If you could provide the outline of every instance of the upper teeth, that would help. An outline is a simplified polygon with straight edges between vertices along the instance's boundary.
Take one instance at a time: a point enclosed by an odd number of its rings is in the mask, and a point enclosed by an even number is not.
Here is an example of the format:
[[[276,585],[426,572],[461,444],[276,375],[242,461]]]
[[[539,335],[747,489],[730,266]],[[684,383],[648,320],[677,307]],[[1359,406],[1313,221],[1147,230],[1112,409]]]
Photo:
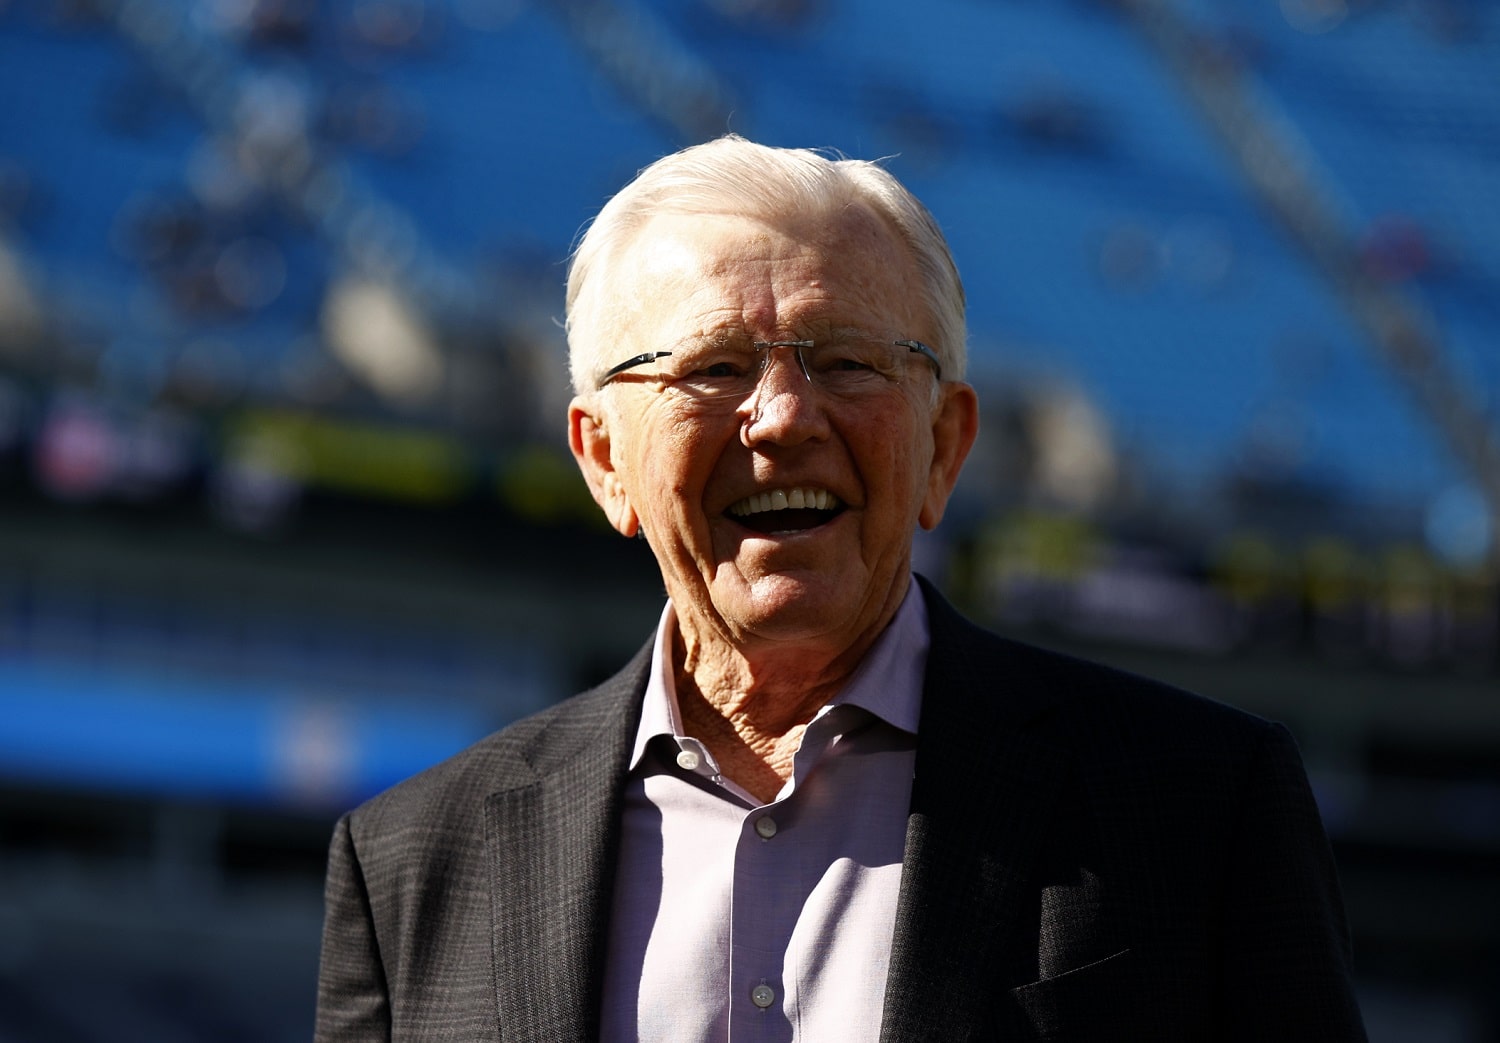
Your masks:
[[[810,488],[794,488],[785,490],[780,489],[751,495],[731,506],[728,511],[735,516],[746,516],[762,512],[782,510],[790,508],[809,508],[821,510],[830,510],[839,507],[839,500],[826,490]]]

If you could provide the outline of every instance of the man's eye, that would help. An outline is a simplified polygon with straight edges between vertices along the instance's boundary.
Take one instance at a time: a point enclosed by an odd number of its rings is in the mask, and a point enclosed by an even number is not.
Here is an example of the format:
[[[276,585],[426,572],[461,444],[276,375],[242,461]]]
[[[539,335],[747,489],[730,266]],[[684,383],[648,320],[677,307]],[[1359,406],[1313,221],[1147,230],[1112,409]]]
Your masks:
[[[741,368],[730,362],[721,361],[708,364],[697,371],[697,375],[713,378],[727,378],[737,376]]]
[[[844,356],[833,359],[831,369],[835,371],[850,372],[871,370],[875,367],[867,360],[854,357]]]

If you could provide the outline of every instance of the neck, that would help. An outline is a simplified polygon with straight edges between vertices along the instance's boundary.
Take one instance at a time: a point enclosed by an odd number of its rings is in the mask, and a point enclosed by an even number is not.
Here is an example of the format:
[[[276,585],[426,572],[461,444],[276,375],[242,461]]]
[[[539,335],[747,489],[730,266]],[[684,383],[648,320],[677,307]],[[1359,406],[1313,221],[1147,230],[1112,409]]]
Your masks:
[[[894,607],[852,645],[835,650],[800,644],[748,651],[721,640],[703,640],[680,620],[673,644],[677,701],[685,730],[706,745],[725,774],[763,803],[770,802],[792,774],[794,757],[806,727],[816,713],[843,689],[856,669],[895,614]]]

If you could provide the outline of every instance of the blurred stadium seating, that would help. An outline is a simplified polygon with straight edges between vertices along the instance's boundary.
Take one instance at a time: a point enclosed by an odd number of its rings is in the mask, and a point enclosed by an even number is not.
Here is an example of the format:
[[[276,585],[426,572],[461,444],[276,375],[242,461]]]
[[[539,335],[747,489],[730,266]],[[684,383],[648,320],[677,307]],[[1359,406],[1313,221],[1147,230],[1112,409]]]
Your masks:
[[[660,592],[648,556],[604,531],[565,451],[561,283],[570,243],[609,193],[657,155],[730,129],[773,144],[824,146],[887,162],[931,207],[950,236],[971,300],[971,374],[985,402],[985,429],[946,529],[920,545],[924,566],[975,614],[1025,636],[1156,673],[1292,724],[1302,743],[1344,870],[1374,1040],[1500,1040],[1500,377],[1500,10],[1479,0],[932,0],[134,0],[0,0],[0,426],[0,1041],[305,1039],[312,1010],[323,844],[340,809],[597,676],[645,636]]]

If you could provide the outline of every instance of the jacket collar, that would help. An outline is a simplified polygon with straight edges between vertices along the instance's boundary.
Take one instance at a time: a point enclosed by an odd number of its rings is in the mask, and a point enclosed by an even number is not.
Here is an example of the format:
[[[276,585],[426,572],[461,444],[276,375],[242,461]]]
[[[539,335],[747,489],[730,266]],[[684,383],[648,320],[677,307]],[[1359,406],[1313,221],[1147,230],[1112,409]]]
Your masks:
[[[1011,646],[966,621],[922,577],[932,636],[924,687],[915,775],[881,1036],[889,1043],[963,1038],[994,1000],[977,982],[1027,981],[1025,959],[1035,959],[1035,931],[1023,922],[1034,868],[1047,839],[1055,802],[1072,766],[1069,755],[1035,737],[1029,725],[1046,714],[1059,695],[1027,677]],[[570,703],[530,740],[507,785],[487,798],[485,815],[498,1021],[503,1040],[596,1040],[622,799],[650,661],[649,642],[618,675]]]
[[[486,798],[485,819],[497,1012],[502,1039],[551,1043],[597,1040],[609,912],[612,900],[622,794],[650,656],[649,644],[617,675],[552,715],[550,725],[532,737],[508,786]]]
[[[1056,697],[1045,689],[1031,686],[1011,651],[1014,646],[972,626],[924,581],[932,633],[902,876],[881,1037],[888,1043],[966,1038],[974,1026],[992,1020],[995,983],[1029,980],[1027,961],[1035,959],[1035,924],[1025,922],[1037,861],[1049,835],[1055,802],[1072,765],[1068,754],[1039,740],[1028,726],[1046,713]]]

